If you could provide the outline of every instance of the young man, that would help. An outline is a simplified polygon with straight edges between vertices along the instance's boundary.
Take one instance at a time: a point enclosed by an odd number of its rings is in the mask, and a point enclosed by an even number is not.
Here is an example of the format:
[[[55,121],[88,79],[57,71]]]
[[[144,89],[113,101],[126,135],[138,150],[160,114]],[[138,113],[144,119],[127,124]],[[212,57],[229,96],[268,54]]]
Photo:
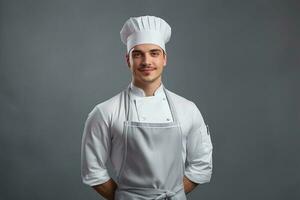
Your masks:
[[[82,178],[84,183],[90,185],[103,197],[110,200],[137,200],[160,199],[185,200],[186,194],[193,190],[198,184],[209,182],[212,174],[212,146],[210,136],[201,114],[194,103],[166,89],[162,82],[163,70],[167,62],[165,44],[169,41],[171,34],[171,29],[167,22],[160,18],[152,16],[141,16],[128,19],[121,30],[121,39],[127,46],[127,63],[132,73],[132,81],[126,89],[108,100],[99,104],[90,112],[85,125],[82,141]],[[111,160],[112,165],[117,174],[117,181],[110,178],[106,168],[107,159]]]

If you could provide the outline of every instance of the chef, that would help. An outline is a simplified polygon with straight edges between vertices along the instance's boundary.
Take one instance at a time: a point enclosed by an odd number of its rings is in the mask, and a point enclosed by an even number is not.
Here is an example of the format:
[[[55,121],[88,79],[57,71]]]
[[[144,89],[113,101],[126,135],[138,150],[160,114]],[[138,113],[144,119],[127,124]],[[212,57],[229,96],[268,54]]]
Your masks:
[[[127,63],[132,75],[132,80],[126,88],[115,96],[95,106],[88,116],[85,125],[82,139],[81,154],[81,172],[83,183],[93,187],[103,198],[111,200],[152,200],[156,199],[187,200],[186,194],[193,190],[196,186],[210,181],[212,172],[212,144],[208,129],[198,108],[193,102],[166,89],[162,81],[162,75],[167,63],[167,54],[165,45],[171,37],[171,28],[168,23],[159,17],[151,16],[130,17],[122,27],[120,34],[122,42],[126,44],[127,49],[126,56]],[[109,158],[116,173],[116,180],[112,179],[108,173],[106,165]]]

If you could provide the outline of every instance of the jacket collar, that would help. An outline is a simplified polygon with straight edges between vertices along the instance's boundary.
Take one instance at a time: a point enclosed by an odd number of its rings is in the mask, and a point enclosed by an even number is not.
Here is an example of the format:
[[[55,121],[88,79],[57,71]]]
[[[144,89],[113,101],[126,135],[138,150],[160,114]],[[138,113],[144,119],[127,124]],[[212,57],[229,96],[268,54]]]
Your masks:
[[[132,81],[130,84],[131,93],[135,96],[138,97],[152,97],[150,96],[146,96],[144,90],[134,85]],[[158,97],[159,96],[164,96],[163,83],[161,83],[159,87],[155,90],[154,95],[154,96]]]

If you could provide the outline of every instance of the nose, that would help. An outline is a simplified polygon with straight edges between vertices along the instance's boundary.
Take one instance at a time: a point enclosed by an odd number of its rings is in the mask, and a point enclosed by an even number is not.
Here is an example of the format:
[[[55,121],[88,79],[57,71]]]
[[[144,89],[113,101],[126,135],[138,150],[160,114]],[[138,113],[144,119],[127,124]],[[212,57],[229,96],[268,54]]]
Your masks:
[[[151,56],[146,53],[143,57],[142,64],[143,67],[150,66],[151,66]]]

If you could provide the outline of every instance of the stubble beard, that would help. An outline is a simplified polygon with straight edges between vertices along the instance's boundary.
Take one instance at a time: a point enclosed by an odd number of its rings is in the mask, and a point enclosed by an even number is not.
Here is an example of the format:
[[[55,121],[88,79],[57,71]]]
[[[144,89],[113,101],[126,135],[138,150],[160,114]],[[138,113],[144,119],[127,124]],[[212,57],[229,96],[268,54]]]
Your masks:
[[[157,76],[153,77],[145,77],[141,76],[137,79],[133,79],[136,81],[134,82],[139,82],[143,84],[150,84],[155,82],[159,79],[161,78],[162,74],[163,73],[158,74]]]

